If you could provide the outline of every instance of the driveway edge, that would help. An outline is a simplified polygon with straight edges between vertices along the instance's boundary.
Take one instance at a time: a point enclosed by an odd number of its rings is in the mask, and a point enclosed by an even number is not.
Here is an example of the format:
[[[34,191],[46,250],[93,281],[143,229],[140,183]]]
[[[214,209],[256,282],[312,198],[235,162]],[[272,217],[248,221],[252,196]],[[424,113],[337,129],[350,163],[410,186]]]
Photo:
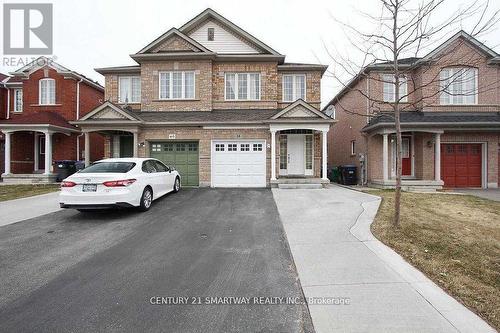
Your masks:
[[[4,201],[0,202],[0,210],[3,214],[2,215],[3,219],[0,223],[0,227],[48,214],[61,210],[58,200],[59,191],[53,191],[55,192],[46,193],[38,195],[27,197]]]
[[[498,331],[493,328],[484,320],[448,294],[431,280],[392,249],[377,239],[372,233],[370,228],[378,211],[381,201],[381,197],[377,200],[361,203],[363,211],[358,217],[355,223],[350,229],[350,233],[359,240],[391,269],[399,275],[405,281],[448,321],[458,332],[493,333]]]

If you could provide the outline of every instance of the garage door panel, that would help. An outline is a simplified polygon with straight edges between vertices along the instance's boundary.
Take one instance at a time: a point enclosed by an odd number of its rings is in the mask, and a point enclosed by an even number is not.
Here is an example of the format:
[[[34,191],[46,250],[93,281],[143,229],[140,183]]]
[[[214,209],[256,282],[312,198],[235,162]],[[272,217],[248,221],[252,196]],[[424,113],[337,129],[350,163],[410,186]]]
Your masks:
[[[442,144],[441,151],[442,151],[441,166],[441,174],[445,187],[481,187],[482,183],[482,161],[481,144]]]
[[[156,148],[161,145],[161,152],[156,149],[151,149],[151,157],[156,158],[162,161],[166,164],[175,168],[181,176],[183,185],[190,186],[199,186],[199,167],[198,144],[197,142],[168,142],[160,143],[151,143],[151,147],[155,146]]]
[[[212,142],[212,186],[217,187],[266,187],[266,154],[263,141],[255,141],[251,140],[246,142],[218,141]]]

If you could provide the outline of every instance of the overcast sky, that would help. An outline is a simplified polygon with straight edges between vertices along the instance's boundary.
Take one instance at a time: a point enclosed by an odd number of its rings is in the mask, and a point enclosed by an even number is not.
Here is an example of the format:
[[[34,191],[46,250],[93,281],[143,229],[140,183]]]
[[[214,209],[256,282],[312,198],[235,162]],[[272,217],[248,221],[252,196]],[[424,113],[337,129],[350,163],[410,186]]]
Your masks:
[[[286,55],[286,61],[291,62],[321,63],[331,65],[333,61],[325,50],[325,43],[331,51],[334,46],[339,52],[356,54],[349,45],[341,27],[332,17],[349,22],[361,28],[370,28],[367,20],[358,14],[357,9],[376,15],[381,11],[378,0],[355,1],[351,0],[256,0],[248,1],[226,0],[209,1],[199,0],[144,0],[140,1],[128,0],[98,0],[6,1],[10,3],[33,2],[53,3],[54,11],[54,54],[58,63],[103,83],[103,77],[92,69],[98,67],[136,64],[128,55],[136,52],[170,28],[180,26],[208,7],[213,9],[281,53]],[[322,84],[322,97],[323,105],[334,96],[341,86],[330,77],[324,77]],[[499,28],[480,38],[490,47],[499,52],[500,36]],[[443,11],[436,13],[437,21],[455,8],[470,2],[449,0]],[[10,72],[16,69],[2,64],[0,72]],[[491,11],[500,8],[500,1],[494,0]],[[467,30],[469,22],[464,22],[463,27]]]

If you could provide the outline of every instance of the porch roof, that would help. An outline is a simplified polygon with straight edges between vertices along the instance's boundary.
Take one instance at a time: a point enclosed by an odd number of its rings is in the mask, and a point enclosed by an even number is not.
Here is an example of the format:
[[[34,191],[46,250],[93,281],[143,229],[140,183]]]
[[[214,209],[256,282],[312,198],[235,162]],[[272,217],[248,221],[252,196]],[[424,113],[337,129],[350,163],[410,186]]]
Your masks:
[[[496,112],[431,112],[409,111],[401,112],[400,120],[403,128],[412,128],[423,127],[442,128],[465,129],[465,128],[486,129],[491,128],[500,129],[500,113]],[[369,123],[361,130],[364,132],[369,132],[386,127],[393,127],[395,123],[393,113],[382,113],[371,119]]]
[[[17,115],[12,115],[10,119],[6,119],[0,120],[0,130],[5,131],[9,130],[14,131],[30,130],[30,131],[39,129],[42,130],[50,130],[62,132],[79,132],[78,128],[72,125],[61,115],[53,112],[48,111],[40,112],[42,111],[33,113]]]
[[[200,126],[210,124],[259,124],[282,123],[331,123],[335,121],[300,99],[299,100],[283,109],[250,109],[198,111],[135,111],[108,101],[92,111],[77,121],[72,121],[71,123],[79,126],[108,124],[123,125],[131,124],[148,126],[155,125],[192,126]],[[303,110],[307,110],[307,114],[304,114]]]

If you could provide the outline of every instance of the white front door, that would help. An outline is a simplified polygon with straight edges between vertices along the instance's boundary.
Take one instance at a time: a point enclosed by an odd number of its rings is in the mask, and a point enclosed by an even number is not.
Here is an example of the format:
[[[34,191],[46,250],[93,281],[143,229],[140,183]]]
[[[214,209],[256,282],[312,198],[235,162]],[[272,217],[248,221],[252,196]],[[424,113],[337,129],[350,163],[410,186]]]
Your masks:
[[[287,140],[288,162],[288,175],[305,175],[304,150],[304,135],[295,135],[291,134],[293,135],[288,135]]]

